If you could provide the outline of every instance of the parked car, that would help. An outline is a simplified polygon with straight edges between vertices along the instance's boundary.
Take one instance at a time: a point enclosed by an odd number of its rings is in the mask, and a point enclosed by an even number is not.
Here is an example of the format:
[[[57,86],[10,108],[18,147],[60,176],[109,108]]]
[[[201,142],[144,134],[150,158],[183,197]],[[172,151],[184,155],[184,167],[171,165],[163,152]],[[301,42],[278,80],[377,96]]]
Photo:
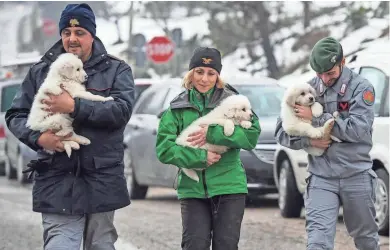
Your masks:
[[[135,87],[135,100],[137,100],[142,93],[152,85],[161,83],[161,80],[152,79],[146,78],[136,78],[134,79]]]
[[[32,182],[32,180],[28,178],[28,173],[22,173],[22,172],[30,161],[37,159],[37,153],[26,145],[18,140],[7,128],[6,133],[6,150],[5,150],[7,158],[5,165],[6,171],[6,177],[9,179],[16,179],[17,183],[23,184]]]
[[[7,178],[12,179],[16,177],[22,183],[27,181],[26,176],[21,173],[22,167],[20,166],[25,166],[31,159],[35,158],[35,152],[16,139],[12,133],[8,129],[5,123],[4,117],[7,110],[11,105],[15,95],[19,88],[24,78],[31,66],[39,61],[41,57],[38,52],[28,52],[24,53],[18,53],[15,58],[4,61],[1,63],[0,72],[0,78],[2,78],[0,85],[3,86],[1,92],[1,107],[0,130],[0,144],[4,144],[0,146],[0,162],[3,166],[4,172]],[[3,140],[1,136],[2,135],[1,130],[4,130]]]
[[[7,175],[9,170],[6,166],[7,157],[5,152],[6,146],[6,133],[7,127],[5,121],[5,113],[11,105],[14,97],[20,86],[22,79],[14,79],[6,79],[0,80],[0,171],[3,175]]]
[[[155,84],[143,92],[135,106],[132,116],[125,131],[125,143],[127,147],[125,154],[125,170],[128,181],[128,188],[132,199],[144,199],[150,186],[168,187],[173,187],[176,179],[178,170],[177,167],[160,163],[157,158],[155,150],[156,137],[159,121],[159,117],[162,112],[169,107],[169,102],[183,90],[180,85],[181,79],[164,80],[161,84]],[[278,85],[276,80],[269,78],[258,78],[236,79],[232,78],[227,81],[242,94],[246,95],[250,100],[254,111],[259,117],[261,125],[261,134],[255,149],[250,151],[241,150],[241,159],[246,170],[250,194],[260,194],[273,193],[277,192],[273,178],[273,156],[277,145],[273,137],[274,130],[276,123],[276,119],[280,111],[280,103],[285,89]]]
[[[15,137],[9,130],[5,122],[5,113],[11,105],[15,95],[19,89],[21,84],[23,80],[22,78],[12,78],[8,80],[0,83],[1,95],[1,107],[0,130],[0,138],[0,152],[3,152],[4,156],[3,158],[0,157],[4,161],[5,175],[8,179],[12,179],[17,178],[18,181],[22,183],[27,182],[26,174],[22,174],[22,170],[31,159],[35,159],[35,152],[26,146]],[[3,134],[3,138],[1,138],[2,132]]]
[[[367,79],[373,84],[375,91],[375,119],[373,125],[373,147],[370,153],[373,163],[373,169],[378,176],[378,185],[376,191],[376,201],[375,205],[376,213],[376,219],[379,226],[379,231],[381,235],[389,235],[389,154],[390,150],[389,139],[390,120],[389,117],[389,87],[390,65],[387,56],[380,56],[376,55],[371,59],[363,54],[357,55],[353,58],[354,61],[348,64],[349,67]],[[303,200],[303,196],[306,186],[305,178],[308,176],[307,165],[308,164],[306,151],[300,150],[293,150],[279,146],[275,153],[274,168],[274,179],[279,191],[279,208],[283,217],[299,217],[304,204]]]

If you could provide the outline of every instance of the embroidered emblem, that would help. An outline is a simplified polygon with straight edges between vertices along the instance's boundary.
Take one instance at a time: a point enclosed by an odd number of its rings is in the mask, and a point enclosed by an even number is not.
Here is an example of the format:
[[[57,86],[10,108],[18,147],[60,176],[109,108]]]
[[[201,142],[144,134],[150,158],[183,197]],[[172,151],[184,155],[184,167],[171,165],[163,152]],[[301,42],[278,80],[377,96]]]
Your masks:
[[[333,63],[336,63],[336,55],[334,55],[331,59],[330,61]]]
[[[202,58],[203,62],[203,64],[210,64],[213,60],[210,58]]]
[[[375,93],[374,95],[373,91],[369,90],[365,90],[363,93],[363,99],[364,103],[366,103],[368,105],[373,105],[375,100]]]
[[[79,25],[79,23],[77,19],[70,19],[69,23],[71,27],[76,27],[74,26]]]
[[[343,84],[340,91],[340,94],[344,95],[346,90],[346,84]]]
[[[338,102],[338,110],[343,111],[349,110],[349,103],[347,102]]]

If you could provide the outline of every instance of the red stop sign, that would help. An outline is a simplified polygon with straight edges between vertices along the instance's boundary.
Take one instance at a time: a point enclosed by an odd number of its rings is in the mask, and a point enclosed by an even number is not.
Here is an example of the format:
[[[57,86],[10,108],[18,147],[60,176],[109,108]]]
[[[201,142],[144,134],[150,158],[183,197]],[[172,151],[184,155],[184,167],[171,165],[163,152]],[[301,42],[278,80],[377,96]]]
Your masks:
[[[174,53],[174,45],[168,37],[162,36],[156,36],[147,43],[146,48],[146,52],[149,59],[156,63],[164,63],[170,60]]]

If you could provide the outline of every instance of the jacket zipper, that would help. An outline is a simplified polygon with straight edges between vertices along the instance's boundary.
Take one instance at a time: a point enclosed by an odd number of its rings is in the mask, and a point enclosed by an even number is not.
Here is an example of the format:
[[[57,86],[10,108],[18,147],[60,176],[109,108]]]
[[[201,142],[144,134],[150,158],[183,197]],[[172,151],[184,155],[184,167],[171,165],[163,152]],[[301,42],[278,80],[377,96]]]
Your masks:
[[[209,198],[208,190],[206,182],[205,168],[204,170],[203,168],[202,173],[202,177],[203,185],[205,193],[205,197],[208,198]],[[202,112],[197,108],[195,109],[198,111],[199,115],[199,117],[202,117]],[[207,163],[207,153],[206,155],[206,165]]]
[[[209,198],[208,191],[206,183],[205,169],[203,169],[202,171],[203,187],[204,185],[205,194],[206,198]]]

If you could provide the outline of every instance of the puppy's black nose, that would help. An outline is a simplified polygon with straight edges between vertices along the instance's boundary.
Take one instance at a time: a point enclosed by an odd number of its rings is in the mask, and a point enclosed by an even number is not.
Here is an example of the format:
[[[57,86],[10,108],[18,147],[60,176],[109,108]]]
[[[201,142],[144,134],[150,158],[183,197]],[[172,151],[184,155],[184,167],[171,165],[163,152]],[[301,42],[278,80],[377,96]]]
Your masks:
[[[314,98],[312,97],[309,98],[310,101],[314,101]]]

